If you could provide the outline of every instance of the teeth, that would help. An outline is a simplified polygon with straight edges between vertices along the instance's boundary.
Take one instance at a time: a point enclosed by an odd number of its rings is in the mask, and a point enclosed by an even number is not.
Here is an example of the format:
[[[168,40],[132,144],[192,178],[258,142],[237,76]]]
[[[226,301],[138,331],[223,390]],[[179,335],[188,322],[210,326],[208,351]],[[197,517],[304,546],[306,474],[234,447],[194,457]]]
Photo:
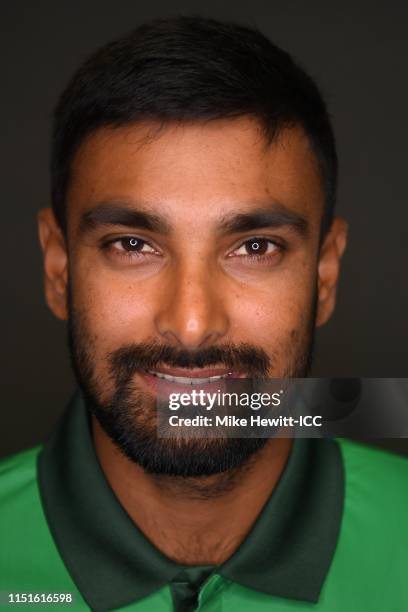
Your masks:
[[[181,384],[191,385],[198,384],[203,384],[215,382],[228,377],[229,375],[228,373],[223,375],[214,376],[203,378],[196,378],[184,377],[167,375],[159,372],[149,370],[148,372],[153,375],[159,378],[167,381],[176,383]]]

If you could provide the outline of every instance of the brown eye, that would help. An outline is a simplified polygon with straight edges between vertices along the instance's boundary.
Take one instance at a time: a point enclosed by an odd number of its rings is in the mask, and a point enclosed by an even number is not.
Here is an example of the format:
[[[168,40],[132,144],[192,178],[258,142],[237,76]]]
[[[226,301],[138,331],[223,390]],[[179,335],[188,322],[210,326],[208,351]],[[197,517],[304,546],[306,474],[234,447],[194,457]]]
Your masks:
[[[255,237],[245,241],[235,252],[234,254],[240,256],[262,256],[273,253],[273,252],[278,250],[280,248],[273,241],[265,238],[259,238]]]
[[[263,255],[268,251],[269,241],[265,239],[251,239],[245,243],[245,248],[249,256],[250,255]]]
[[[145,241],[139,238],[132,236],[124,237],[115,240],[110,242],[109,244],[118,251],[130,253],[152,254],[155,253],[155,249]]]
[[[142,250],[144,245],[146,244],[145,242],[137,238],[133,237],[127,237],[129,238],[124,238],[119,241],[121,244],[124,250],[129,251],[135,251],[137,252]]]

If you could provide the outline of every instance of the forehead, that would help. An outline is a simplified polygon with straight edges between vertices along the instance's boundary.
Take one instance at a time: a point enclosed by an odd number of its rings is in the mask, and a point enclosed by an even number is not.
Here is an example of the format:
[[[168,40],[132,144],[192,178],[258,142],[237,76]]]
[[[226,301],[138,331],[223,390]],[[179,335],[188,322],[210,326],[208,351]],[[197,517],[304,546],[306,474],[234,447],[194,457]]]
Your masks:
[[[219,217],[238,208],[243,212],[273,202],[304,215],[318,232],[324,204],[324,196],[316,159],[311,151],[308,139],[300,128],[284,129],[272,143],[267,143],[257,122],[249,117],[231,120],[219,120],[202,123],[165,125],[161,127],[156,124],[136,124],[118,128],[102,128],[91,134],[80,147],[72,163],[70,184],[67,196],[67,214],[68,224],[102,202],[120,201],[153,209],[174,221],[184,221],[190,213],[192,224],[216,223]]]

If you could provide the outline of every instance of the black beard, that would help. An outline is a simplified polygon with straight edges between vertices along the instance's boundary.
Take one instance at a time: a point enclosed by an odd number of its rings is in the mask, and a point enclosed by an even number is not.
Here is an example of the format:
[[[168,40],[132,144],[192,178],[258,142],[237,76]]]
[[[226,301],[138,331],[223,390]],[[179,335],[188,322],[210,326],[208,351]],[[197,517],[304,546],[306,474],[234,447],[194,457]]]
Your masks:
[[[129,344],[114,351],[107,356],[110,369],[110,380],[114,385],[114,392],[108,400],[102,400],[101,381],[97,381],[94,371],[92,355],[89,350],[91,344],[81,317],[74,310],[69,292],[68,339],[72,366],[88,410],[94,415],[105,432],[121,452],[131,461],[139,465],[150,474],[189,478],[206,477],[225,472],[230,472],[229,484],[231,484],[234,472],[246,465],[269,440],[265,438],[195,438],[171,439],[157,438],[156,425],[155,402],[154,397],[140,391],[134,383],[134,375],[139,370],[153,370],[160,364],[175,367],[199,368],[221,364],[232,370],[240,369],[253,378],[265,378],[271,367],[271,360],[263,349],[246,344],[236,345],[217,345],[197,351],[191,351],[154,343]],[[297,355],[293,355],[284,377],[301,377],[306,376],[311,364],[313,346],[316,299],[314,301],[303,344]]]

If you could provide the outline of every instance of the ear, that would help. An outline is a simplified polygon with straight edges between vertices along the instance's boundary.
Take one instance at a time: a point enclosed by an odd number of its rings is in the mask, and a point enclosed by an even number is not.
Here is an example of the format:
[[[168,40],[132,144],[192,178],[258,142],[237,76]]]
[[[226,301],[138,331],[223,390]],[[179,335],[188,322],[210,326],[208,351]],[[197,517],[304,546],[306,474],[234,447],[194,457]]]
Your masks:
[[[39,237],[43,255],[45,290],[45,295],[47,303],[50,309],[57,318],[64,320],[68,318],[67,299],[68,273],[68,259],[66,246],[66,242],[60,227],[51,208],[43,208],[38,215],[38,225]]]
[[[336,293],[339,275],[340,265],[340,260],[346,247],[347,239],[347,225],[346,220],[336,217],[333,222],[323,241],[320,251],[318,267],[318,299],[316,325],[321,326],[329,319],[333,312],[336,301]]]

